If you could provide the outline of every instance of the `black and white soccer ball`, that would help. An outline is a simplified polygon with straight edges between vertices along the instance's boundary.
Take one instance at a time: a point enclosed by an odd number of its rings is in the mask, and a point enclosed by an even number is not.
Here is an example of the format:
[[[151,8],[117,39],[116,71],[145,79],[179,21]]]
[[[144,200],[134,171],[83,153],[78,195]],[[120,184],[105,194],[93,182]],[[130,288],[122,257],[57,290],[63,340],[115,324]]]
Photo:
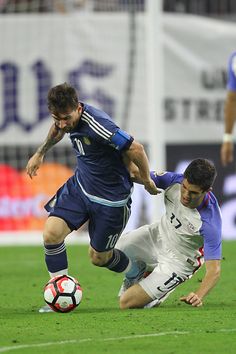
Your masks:
[[[70,276],[66,275],[60,275],[52,278],[48,281],[44,288],[44,299],[47,304],[56,312],[66,313],[71,311],[75,309],[80,303],[82,299],[82,289],[78,281],[74,278]]]

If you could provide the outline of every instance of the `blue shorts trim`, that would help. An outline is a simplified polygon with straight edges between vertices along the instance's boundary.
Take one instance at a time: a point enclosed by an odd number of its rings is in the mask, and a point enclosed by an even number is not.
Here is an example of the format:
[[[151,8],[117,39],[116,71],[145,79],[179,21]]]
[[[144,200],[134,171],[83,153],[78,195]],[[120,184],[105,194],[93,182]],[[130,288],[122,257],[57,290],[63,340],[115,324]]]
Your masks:
[[[82,191],[90,201],[107,206],[114,207],[120,207],[125,206],[130,198],[133,191],[133,187],[131,191],[131,192],[126,199],[121,200],[117,201],[112,201],[99,197],[90,194],[86,192],[80,183],[76,175],[77,184],[78,183]]]

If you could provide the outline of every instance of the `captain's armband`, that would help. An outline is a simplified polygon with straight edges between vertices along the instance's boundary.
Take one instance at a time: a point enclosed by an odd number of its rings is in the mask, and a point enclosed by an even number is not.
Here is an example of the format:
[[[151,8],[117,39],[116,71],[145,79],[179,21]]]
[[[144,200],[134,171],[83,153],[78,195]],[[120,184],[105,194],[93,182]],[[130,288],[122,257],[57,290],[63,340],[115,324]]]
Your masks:
[[[113,135],[111,139],[111,143],[115,148],[115,149],[119,150],[128,149],[132,143],[134,139],[134,138],[124,131],[120,129],[118,129]]]

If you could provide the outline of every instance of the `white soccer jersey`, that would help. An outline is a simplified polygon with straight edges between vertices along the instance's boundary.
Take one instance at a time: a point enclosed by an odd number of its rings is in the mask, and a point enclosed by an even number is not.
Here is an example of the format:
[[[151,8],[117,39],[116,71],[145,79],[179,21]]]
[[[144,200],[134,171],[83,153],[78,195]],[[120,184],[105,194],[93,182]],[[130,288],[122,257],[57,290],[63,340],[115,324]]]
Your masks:
[[[158,175],[152,172],[152,177],[158,187],[165,189],[165,202],[166,212],[163,216],[159,225],[159,233],[162,240],[162,244],[163,254],[172,254],[172,260],[180,260],[186,262],[195,269],[203,263],[203,256],[205,260],[221,258],[221,213],[216,198],[212,192],[207,193],[203,201],[199,207],[192,209],[184,206],[180,200],[180,196],[181,184],[183,180],[183,175],[168,172],[162,175]]]
[[[155,173],[151,173],[152,178],[158,187],[165,190],[165,201],[166,213],[162,216],[161,221],[153,224],[144,226],[125,235],[122,235],[116,246],[123,251],[132,259],[139,259],[143,261],[147,264],[148,270],[153,271],[150,275],[140,281],[139,283],[152,299],[164,300],[168,294],[184,281],[190,278],[195,271],[203,264],[204,260],[212,260],[221,258],[221,213],[216,198],[212,192],[207,193],[202,203],[198,208],[192,209],[185,207],[180,200],[181,184],[184,178],[182,174],[178,174],[168,172],[161,175]]]

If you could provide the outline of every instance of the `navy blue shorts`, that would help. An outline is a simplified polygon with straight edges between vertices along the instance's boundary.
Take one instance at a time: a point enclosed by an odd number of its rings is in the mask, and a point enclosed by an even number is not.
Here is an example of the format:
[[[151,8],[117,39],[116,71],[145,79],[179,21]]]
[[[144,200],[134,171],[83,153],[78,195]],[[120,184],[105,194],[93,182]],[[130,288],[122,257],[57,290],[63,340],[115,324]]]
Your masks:
[[[55,196],[45,205],[45,209],[50,213],[50,216],[55,216],[64,220],[72,231],[80,228],[85,222],[89,220],[88,228],[91,246],[98,252],[104,252],[113,249],[119,237],[126,225],[130,215],[131,198],[129,199],[126,205],[121,207],[113,207],[107,206],[90,201],[80,188],[76,180],[75,176],[72,176],[57,192]]]

